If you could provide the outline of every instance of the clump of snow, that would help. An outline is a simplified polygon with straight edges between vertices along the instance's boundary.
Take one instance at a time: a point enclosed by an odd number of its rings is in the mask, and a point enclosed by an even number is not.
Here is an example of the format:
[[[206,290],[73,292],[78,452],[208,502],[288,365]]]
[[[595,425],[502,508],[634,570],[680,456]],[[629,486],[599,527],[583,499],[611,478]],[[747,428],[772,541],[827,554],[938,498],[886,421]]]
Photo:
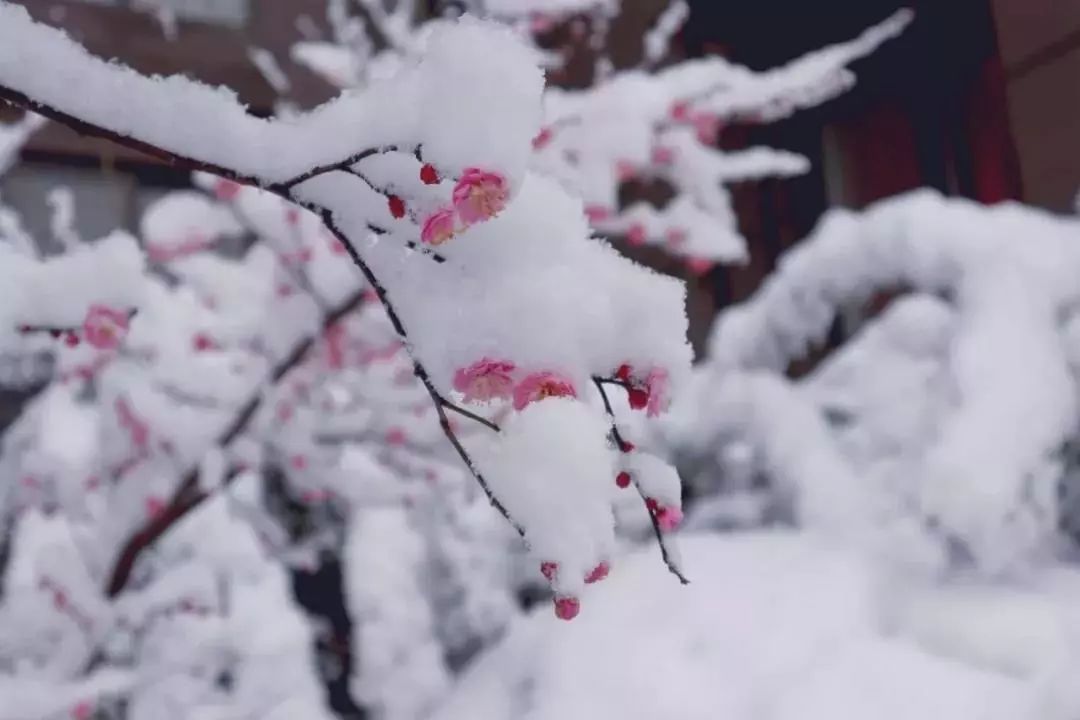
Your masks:
[[[466,673],[451,699],[434,717],[440,720],[475,717],[540,720],[605,717],[656,718],[772,717],[777,719],[815,717],[940,718],[1063,719],[1068,715],[1047,714],[1042,672],[1058,666],[1051,648],[1061,642],[1040,632],[1043,654],[1031,665],[993,666],[981,648],[953,637],[944,655],[942,644],[924,644],[918,623],[947,608],[981,608],[993,597],[972,588],[969,602],[954,606],[946,595],[910,607],[906,621],[885,625],[879,571],[853,548],[844,549],[807,535],[778,533],[682,538],[686,566],[696,582],[684,588],[665,582],[652,550],[623,558],[616,573],[590,595],[590,611],[573,624],[553,633],[549,615],[542,611],[516,625],[506,639]],[[1036,631],[1046,624],[1041,612],[1050,608],[1064,618],[1076,595],[1044,595],[1028,606],[1020,596],[1001,602],[1016,602],[1007,632]],[[994,638],[998,622],[986,621],[964,628],[971,638]],[[1028,652],[1005,643],[998,649],[1019,659]]]

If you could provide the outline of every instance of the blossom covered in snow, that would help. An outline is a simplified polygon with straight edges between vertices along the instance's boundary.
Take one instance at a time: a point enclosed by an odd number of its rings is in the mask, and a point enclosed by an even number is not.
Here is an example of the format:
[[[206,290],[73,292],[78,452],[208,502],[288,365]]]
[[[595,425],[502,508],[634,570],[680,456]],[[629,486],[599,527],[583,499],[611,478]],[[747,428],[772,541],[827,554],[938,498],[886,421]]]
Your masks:
[[[463,394],[464,402],[488,402],[492,400],[509,398],[514,389],[516,367],[512,362],[484,358],[468,367],[458,370],[454,377],[454,388]]]
[[[544,371],[530,374],[524,377],[513,389],[513,404],[515,410],[522,410],[531,403],[553,397],[577,397],[577,392],[572,381],[552,372]]]
[[[425,220],[421,233],[421,239],[426,245],[437,246],[443,244],[454,236],[457,230],[457,214],[453,208],[443,208],[436,211]]]
[[[509,189],[506,178],[499,173],[486,171],[478,168],[467,168],[458,180],[453,191],[454,208],[462,223],[467,226],[493,218],[505,208],[509,198]]]
[[[88,343],[93,347],[100,350],[113,350],[121,343],[129,325],[129,318],[127,312],[101,305],[93,305],[88,310],[82,326],[82,332]]]

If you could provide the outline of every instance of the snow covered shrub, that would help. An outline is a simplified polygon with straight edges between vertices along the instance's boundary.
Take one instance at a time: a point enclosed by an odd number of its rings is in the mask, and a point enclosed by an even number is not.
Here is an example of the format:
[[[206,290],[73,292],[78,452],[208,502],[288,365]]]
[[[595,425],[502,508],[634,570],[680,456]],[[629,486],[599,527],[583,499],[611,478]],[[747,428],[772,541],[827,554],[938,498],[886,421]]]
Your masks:
[[[605,234],[623,236],[630,244],[658,244],[685,261],[692,272],[703,273],[717,263],[741,263],[749,260],[745,240],[740,236],[726,183],[806,173],[810,163],[800,155],[761,147],[728,153],[715,147],[724,124],[772,122],[829,100],[851,88],[855,76],[847,67],[902,32],[912,19],[910,11],[900,11],[851,41],[820,49],[779,68],[759,73],[717,57],[669,63],[670,41],[690,15],[684,0],[672,0],[643,39],[644,56],[637,67],[615,69],[610,56],[610,26],[623,4],[618,0],[502,0],[464,4],[468,10],[505,23],[533,45],[538,58],[552,71],[560,67],[566,48],[544,51],[541,46],[554,27],[563,26],[598,59],[588,89],[562,89],[550,82],[544,94],[542,127],[533,139],[532,166],[583,198],[592,227]],[[335,31],[332,41],[298,43],[292,55],[340,88],[364,87],[422,55],[430,36],[448,21],[437,19],[414,27],[415,7],[412,1],[398,0],[388,12],[381,0],[361,0],[367,20],[349,14],[344,2],[331,2],[328,16]],[[661,208],[642,200],[620,206],[620,191],[633,180],[660,180],[671,188],[671,199]],[[430,217],[431,232],[443,238],[452,224],[439,213]],[[376,50],[371,37],[381,38],[385,44]]]
[[[159,557],[172,528],[225,501],[252,526],[265,554],[301,563],[345,537],[350,605],[365,653],[385,664],[357,682],[362,697],[390,715],[419,713],[445,682],[442,652],[489,632],[508,603],[478,541],[499,539],[474,518],[476,495],[462,494],[460,466],[424,452],[445,437],[486,500],[520,533],[553,589],[558,617],[577,615],[585,585],[603,579],[613,559],[615,502],[632,492],[651,523],[671,572],[682,578],[665,538],[681,517],[678,478],[662,461],[643,457],[612,419],[606,386],[631,387],[650,416],[662,412],[690,369],[682,286],[627,261],[591,237],[580,200],[527,166],[540,121],[541,77],[529,54],[507,31],[467,20],[434,30],[421,61],[296,120],[265,121],[247,115],[231,95],[176,78],[150,79],[90,56],[61,33],[33,22],[20,7],[0,7],[0,96],[90,134],[112,139],[197,171],[220,203],[193,192],[169,196],[147,214],[142,229],[146,254],[122,234],[41,261],[27,248],[6,245],[3,343],[57,340],[61,374],[5,438],[3,460],[20,483],[5,486],[5,514],[19,528],[38,512],[75,538],[71,577],[52,580],[39,591],[79,600],[84,663],[68,652],[61,672],[20,664],[16,682],[37,683],[47,676],[75,684],[94,701],[121,696],[131,712],[171,701],[263,715],[246,704],[271,696],[213,684],[215,632],[178,634],[202,685],[190,692],[167,685],[142,706],[135,686],[118,680],[97,692],[83,686],[93,668],[141,668],[144,660],[103,648],[129,597],[159,593],[191,610],[171,589],[184,578],[207,577],[203,563],[181,573]],[[332,521],[289,528],[269,520],[262,471],[284,472],[289,494],[313,508],[336,499],[347,509],[336,540]],[[249,228],[259,240],[236,260],[211,252],[221,239]],[[424,563],[434,563],[460,590],[455,600],[423,586]],[[453,606],[456,627],[432,628],[430,603]],[[403,539],[400,558],[370,544],[380,530]],[[435,516],[417,545],[413,507],[419,500]],[[402,710],[395,687],[425,687]],[[387,593],[357,580],[358,573],[385,576]],[[461,512],[438,517],[434,507],[451,496]],[[233,488],[254,482],[256,502],[242,502]],[[615,482],[621,471],[632,475],[632,491]],[[379,301],[382,312],[366,312],[363,300]],[[370,507],[381,494],[392,507]]]
[[[990,575],[1019,572],[1058,550],[1059,497],[1074,481],[1065,468],[1062,451],[1074,441],[1078,420],[1072,313],[1079,259],[1075,246],[1077,223],[1015,205],[988,208],[923,192],[883,202],[861,214],[833,210],[805,243],[789,253],[755,298],[722,314],[711,341],[711,358],[701,369],[683,415],[670,430],[682,446],[750,474],[763,473],[789,497],[800,522],[840,532],[932,566],[972,566]],[[839,311],[869,299],[876,291],[908,291],[805,379],[793,382],[782,376],[789,363],[824,338]]]

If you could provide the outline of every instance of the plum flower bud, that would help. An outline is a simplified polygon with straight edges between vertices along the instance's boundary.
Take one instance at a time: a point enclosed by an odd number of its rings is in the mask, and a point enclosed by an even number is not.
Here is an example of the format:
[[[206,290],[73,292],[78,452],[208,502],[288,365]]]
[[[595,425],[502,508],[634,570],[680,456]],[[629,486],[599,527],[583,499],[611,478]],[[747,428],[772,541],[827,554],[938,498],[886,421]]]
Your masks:
[[[670,110],[670,114],[671,118],[677,121],[687,121],[690,117],[690,106],[688,102],[680,101],[673,104]]]
[[[605,562],[601,562],[591,570],[585,578],[585,584],[592,584],[600,581],[606,578],[610,571],[610,566]]]
[[[660,507],[656,514],[657,523],[662,532],[671,532],[678,528],[683,519],[683,513],[679,508],[669,507]]]
[[[545,371],[529,374],[513,389],[513,403],[515,410],[521,410],[531,403],[551,397],[578,397],[572,382],[554,373]]]
[[[657,165],[669,165],[673,163],[675,158],[675,153],[672,148],[665,146],[658,146],[653,148],[651,154],[652,162]]]
[[[645,502],[646,507],[655,520],[657,525],[662,532],[671,532],[678,528],[684,517],[680,508],[661,505],[655,498],[647,498]]]
[[[424,164],[421,169],[420,174],[420,178],[423,183],[427,185],[437,185],[440,180],[438,172],[434,166],[430,164]]]
[[[554,562],[546,561],[541,563],[540,567],[541,573],[549,582],[554,582],[556,576],[558,571],[558,563]]]
[[[452,238],[456,231],[456,214],[453,208],[448,207],[439,209],[426,219],[422,227],[421,240],[427,245],[438,246]]]
[[[127,314],[121,311],[101,305],[93,305],[89,309],[83,323],[82,329],[84,336],[91,346],[100,350],[108,350],[117,348],[129,328],[129,319]]]
[[[549,128],[543,128],[533,140],[532,143],[534,150],[540,150],[547,146],[551,141],[554,135],[553,131]]]
[[[673,248],[677,248],[683,245],[687,239],[687,234],[685,230],[680,228],[671,228],[665,234],[665,239],[668,245]]]
[[[89,701],[83,700],[74,705],[71,710],[71,717],[75,720],[89,720],[93,713],[93,706]]]
[[[669,407],[670,401],[669,376],[666,370],[657,368],[651,371],[646,381],[647,393],[647,417],[657,417]]]
[[[627,235],[627,240],[629,244],[636,246],[640,246],[646,243],[647,239],[647,233],[645,227],[640,223],[634,223],[629,229]]]
[[[162,499],[155,496],[153,496],[146,499],[145,504],[145,512],[148,518],[155,518],[162,514],[165,510],[166,504]]]
[[[714,267],[714,263],[711,259],[697,257],[694,257],[687,259],[686,264],[691,273],[697,276],[701,276],[709,272]]]
[[[205,352],[216,348],[216,343],[205,333],[200,332],[195,335],[192,342],[193,348],[196,352]]]
[[[580,601],[575,597],[557,597],[554,601],[555,614],[559,619],[567,621],[574,619],[580,613]]]
[[[485,171],[478,168],[467,168],[453,190],[453,203],[464,225],[471,225],[488,219],[500,213],[506,206],[509,200],[509,188],[505,177],[498,173]]]
[[[392,216],[397,219],[405,218],[406,210],[406,206],[403,199],[396,195],[390,195],[388,198],[388,208]]]
[[[213,187],[213,193],[218,200],[225,202],[231,201],[237,197],[241,191],[242,186],[237,182],[223,178],[217,180]]]
[[[617,474],[616,479],[616,485],[620,488],[624,489],[628,488],[631,483],[631,477],[629,473],[625,471],[622,471]]]
[[[488,402],[492,400],[509,398],[513,391],[515,365],[507,361],[484,358],[456,372],[453,381],[453,388],[462,393],[466,402]]]
[[[585,211],[588,221],[593,224],[601,222],[611,218],[613,214],[612,210],[602,205],[594,204],[586,206]]]

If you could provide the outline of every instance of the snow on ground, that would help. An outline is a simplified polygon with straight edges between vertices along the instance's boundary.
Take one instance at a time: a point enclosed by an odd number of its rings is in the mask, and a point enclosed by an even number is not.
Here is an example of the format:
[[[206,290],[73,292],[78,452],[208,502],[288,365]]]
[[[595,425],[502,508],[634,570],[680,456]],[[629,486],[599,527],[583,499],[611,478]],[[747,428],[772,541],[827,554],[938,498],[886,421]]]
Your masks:
[[[860,556],[804,534],[776,533],[684,536],[681,549],[692,584],[684,588],[667,576],[653,549],[622,559],[573,623],[559,623],[546,607],[515,625],[504,641],[469,670],[434,720],[598,720],[867,720],[1053,720],[1079,717],[1066,671],[1076,678],[1076,655],[1070,655],[1069,613],[1080,607],[1080,576],[1051,575],[1040,593],[974,587],[910,590],[903,592]]]

